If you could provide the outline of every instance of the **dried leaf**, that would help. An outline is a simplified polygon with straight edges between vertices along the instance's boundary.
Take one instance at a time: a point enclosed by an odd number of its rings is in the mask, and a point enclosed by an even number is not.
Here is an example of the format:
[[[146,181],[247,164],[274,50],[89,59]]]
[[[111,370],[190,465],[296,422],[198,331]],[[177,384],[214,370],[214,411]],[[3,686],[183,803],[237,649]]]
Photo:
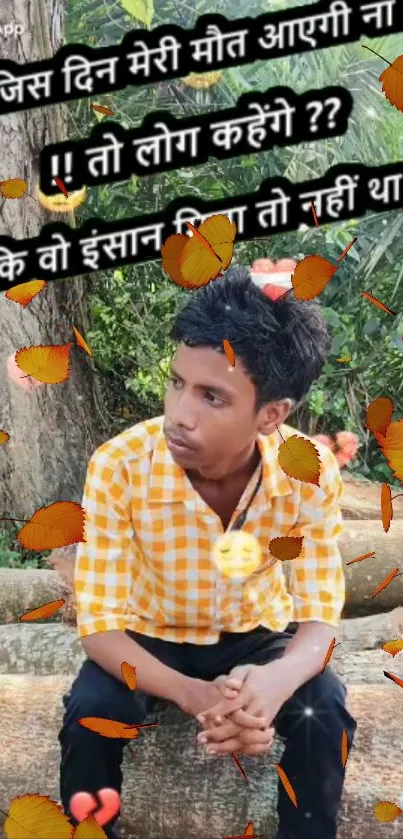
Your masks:
[[[41,382],[48,384],[54,384],[64,382],[69,377],[70,371],[70,361],[69,354],[73,343],[69,343],[65,345],[42,345],[20,349],[15,355],[15,361],[18,366],[23,372]]]
[[[5,297],[12,301],[19,303],[25,308],[28,304],[47,284],[47,282],[43,280],[34,280],[20,284],[10,289],[5,292]]]
[[[68,199],[68,192],[62,179],[55,177],[54,180],[56,184],[66,199]]]
[[[244,839],[244,837],[249,837],[249,839],[265,839],[264,835],[255,834],[254,831],[253,823],[249,822],[243,834],[232,836],[223,837],[223,839]]]
[[[189,238],[179,257],[181,272],[187,287],[198,288],[205,285],[212,280],[216,278],[219,273],[227,269],[232,259],[237,225],[224,215],[213,215],[202,222],[197,230],[209,243],[221,261],[207,250],[203,242],[195,235]]]
[[[390,103],[400,111],[403,112],[403,55],[401,55],[388,67],[384,70],[378,80],[382,83],[382,90]]]
[[[376,552],[375,551],[360,555],[360,556],[346,563],[346,565],[349,565],[363,560],[369,557],[370,557],[374,556]]]
[[[341,362],[346,363],[352,361],[352,357],[341,357],[336,359],[337,362]]]
[[[351,248],[355,243],[357,241],[357,237],[355,237],[346,247],[343,251],[341,255],[337,258],[337,262],[341,262],[345,257]]]
[[[230,343],[227,339],[223,339],[223,346],[226,357],[230,365],[233,367],[235,366],[235,354],[231,344]]]
[[[106,116],[111,116],[115,114],[115,111],[106,106],[98,105],[91,104],[91,107],[94,111]]]
[[[45,604],[20,616],[19,617],[19,621],[31,621],[40,619],[49,618],[64,605],[65,601],[64,599],[59,599],[52,601]]]
[[[291,279],[295,297],[299,299],[309,300],[314,298],[320,294],[326,286],[339,267],[334,265],[319,255],[313,256],[307,256],[298,263]]]
[[[245,772],[244,771],[237,756],[234,752],[231,752],[231,756],[233,759],[236,765],[242,776],[246,782],[247,783],[249,783],[248,779]]]
[[[2,430],[0,430],[0,445],[2,445],[5,443],[10,439],[10,435],[6,432]]]
[[[380,442],[383,453],[387,460],[389,466],[393,471],[393,477],[403,480],[403,420],[395,422],[391,422],[388,427],[384,439]]]
[[[369,404],[366,413],[365,426],[374,434],[385,435],[391,421],[394,410],[394,405],[392,400],[388,397],[378,397]]]
[[[122,661],[121,668],[122,676],[126,683],[129,688],[134,691],[137,686],[136,669],[137,668],[125,661]]]
[[[285,473],[290,477],[319,486],[321,463],[319,455],[313,443],[309,440],[293,434],[280,445],[278,453],[278,460],[279,464]]]
[[[101,826],[95,819],[93,816],[88,816],[77,825],[74,831],[72,839],[107,839],[107,835]]]
[[[403,810],[397,805],[392,802],[386,801],[379,801],[374,807],[374,813],[375,817],[378,821],[383,823],[395,821],[403,812]]]
[[[46,209],[53,213],[70,212],[79,206],[85,201],[87,194],[87,189],[84,185],[81,189],[69,192],[67,198],[61,192],[53,195],[47,195],[37,188],[37,195],[39,203]]]
[[[86,342],[80,332],[73,326],[73,331],[75,335],[77,342],[78,345],[86,351],[88,355],[92,356],[92,353]]]
[[[345,729],[343,729],[342,736],[341,750],[342,760],[342,766],[345,767],[348,757],[348,742],[347,733]]]
[[[390,314],[395,316],[397,314],[391,310],[387,307],[380,301],[367,292],[361,290],[361,293],[372,303],[382,310]]]
[[[322,672],[323,673],[333,653],[334,649],[336,645],[336,638],[333,638],[329,645],[323,664],[321,673]]]
[[[179,258],[189,238],[186,234],[173,234],[167,238],[166,242],[161,246],[162,264],[162,269],[178,286],[187,287],[180,268]]]
[[[284,788],[293,803],[296,808],[297,806],[297,798],[294,790],[285,772],[279,764],[273,764],[277,771]]]
[[[12,799],[4,826],[7,839],[71,839],[74,829],[67,816],[62,811],[63,807],[46,796],[35,794],[18,795]]]
[[[221,71],[211,71],[205,73],[199,74],[195,73],[191,73],[187,76],[181,79],[182,83],[193,88],[198,89],[206,89],[219,82],[223,75]]]
[[[223,261],[212,247],[208,241],[199,231],[194,225],[187,221],[186,225],[189,230],[198,240],[209,252],[209,253],[223,265]]]
[[[0,191],[3,196],[8,199],[17,199],[22,197],[27,190],[28,186],[27,181],[17,178],[5,180],[0,182]]]
[[[393,657],[403,650],[403,639],[396,639],[385,643],[382,647],[382,649],[393,656]]]
[[[381,515],[383,528],[385,532],[388,532],[391,522],[393,518],[393,509],[391,497],[391,489],[388,484],[384,481],[381,488]]]
[[[139,733],[139,726],[128,726],[127,724],[105,718],[95,717],[85,717],[79,719],[78,722],[84,727],[105,737],[117,739],[132,739],[137,737]]]
[[[303,537],[277,537],[272,539],[269,544],[269,552],[277,559],[283,561],[293,560],[299,556],[302,549]]]
[[[28,550],[38,550],[42,551],[62,547],[84,541],[85,512],[82,506],[76,502],[57,502],[37,510],[31,518],[17,534],[17,538],[21,546]]]
[[[399,572],[399,568],[395,568],[382,582],[371,596],[371,598],[375,597],[379,592],[389,585],[389,584]]]
[[[386,671],[383,671],[385,676],[393,681],[399,686],[403,687],[403,679],[398,678],[398,677],[393,674]]]

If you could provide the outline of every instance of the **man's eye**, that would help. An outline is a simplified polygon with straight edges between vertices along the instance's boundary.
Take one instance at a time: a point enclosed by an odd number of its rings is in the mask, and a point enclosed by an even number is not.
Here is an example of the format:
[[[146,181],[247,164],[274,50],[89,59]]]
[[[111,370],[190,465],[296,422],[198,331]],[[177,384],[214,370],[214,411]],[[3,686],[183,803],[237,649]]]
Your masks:
[[[222,400],[217,396],[216,395],[206,391],[205,395],[206,399],[211,403],[217,405],[222,403]]]
[[[169,380],[172,384],[175,387],[179,385],[179,381],[175,376],[171,376],[170,375]]]

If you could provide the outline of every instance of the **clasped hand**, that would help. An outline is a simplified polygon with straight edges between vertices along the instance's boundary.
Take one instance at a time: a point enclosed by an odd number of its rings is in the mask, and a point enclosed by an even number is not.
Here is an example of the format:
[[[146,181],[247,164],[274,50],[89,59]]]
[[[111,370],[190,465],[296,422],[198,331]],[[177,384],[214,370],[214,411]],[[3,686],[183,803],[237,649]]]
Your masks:
[[[205,729],[198,734],[197,740],[209,754],[238,752],[249,755],[257,755],[266,753],[272,745],[275,730],[272,724],[283,704],[293,693],[289,680],[285,679],[276,661],[264,666],[249,664],[234,668],[227,676],[219,676],[215,681],[222,694],[222,700],[214,706],[201,712],[197,717]]]

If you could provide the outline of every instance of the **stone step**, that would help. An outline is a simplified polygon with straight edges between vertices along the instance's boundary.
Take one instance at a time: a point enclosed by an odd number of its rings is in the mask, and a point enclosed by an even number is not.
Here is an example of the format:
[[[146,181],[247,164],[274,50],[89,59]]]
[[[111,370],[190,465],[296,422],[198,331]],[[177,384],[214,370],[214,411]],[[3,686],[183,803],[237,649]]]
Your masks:
[[[198,724],[169,703],[162,702],[156,707],[157,728],[143,731],[133,744],[134,758],[125,749],[122,822],[125,837],[131,839],[220,839],[224,836],[241,834],[249,821],[253,821],[255,832],[272,839],[276,829],[277,773],[272,763],[280,761],[283,745],[277,740],[266,757],[242,757],[241,762],[248,779],[247,785],[230,756],[208,758],[194,745]],[[380,825],[373,813],[374,805],[381,800],[399,801],[403,791],[402,708],[402,689],[388,680],[387,685],[349,685],[347,706],[358,722],[356,738],[349,755],[339,822],[338,839],[397,839],[402,836],[402,821]],[[0,721],[2,740],[0,752],[0,799],[2,809],[7,811],[12,797],[28,793],[40,793],[58,801],[59,746],[57,736],[62,717],[62,696],[71,686],[72,675],[45,676],[3,675],[0,679]]]

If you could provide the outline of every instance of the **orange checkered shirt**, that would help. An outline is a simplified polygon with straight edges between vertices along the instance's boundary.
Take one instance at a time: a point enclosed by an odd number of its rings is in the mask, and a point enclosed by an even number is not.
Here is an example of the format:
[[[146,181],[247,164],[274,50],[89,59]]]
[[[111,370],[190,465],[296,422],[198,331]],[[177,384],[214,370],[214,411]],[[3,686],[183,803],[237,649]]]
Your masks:
[[[289,622],[320,621],[337,627],[345,600],[345,582],[338,542],[342,527],[340,503],[343,486],[337,461],[330,449],[314,441],[321,458],[320,487],[288,477],[278,463],[279,433],[257,437],[263,465],[263,481],[251,505],[243,529],[258,539],[262,549],[262,564],[253,574],[240,580],[221,575],[212,558],[213,545],[224,531],[220,519],[193,488],[184,471],[174,461],[167,447],[163,433],[163,416],[137,424],[101,445],[90,458],[82,504],[86,513],[85,542],[79,543],[75,574],[78,632],[81,637],[97,632],[130,629],[143,634],[175,642],[215,644],[221,632],[247,632],[260,624],[274,631],[284,631]],[[282,536],[304,536],[300,556],[290,562],[289,592],[281,561],[277,561],[269,568],[263,566],[273,559],[268,550],[270,539]],[[256,484],[260,464],[243,492],[229,526],[245,508]],[[308,437],[286,424],[279,428],[284,439],[293,434]]]

